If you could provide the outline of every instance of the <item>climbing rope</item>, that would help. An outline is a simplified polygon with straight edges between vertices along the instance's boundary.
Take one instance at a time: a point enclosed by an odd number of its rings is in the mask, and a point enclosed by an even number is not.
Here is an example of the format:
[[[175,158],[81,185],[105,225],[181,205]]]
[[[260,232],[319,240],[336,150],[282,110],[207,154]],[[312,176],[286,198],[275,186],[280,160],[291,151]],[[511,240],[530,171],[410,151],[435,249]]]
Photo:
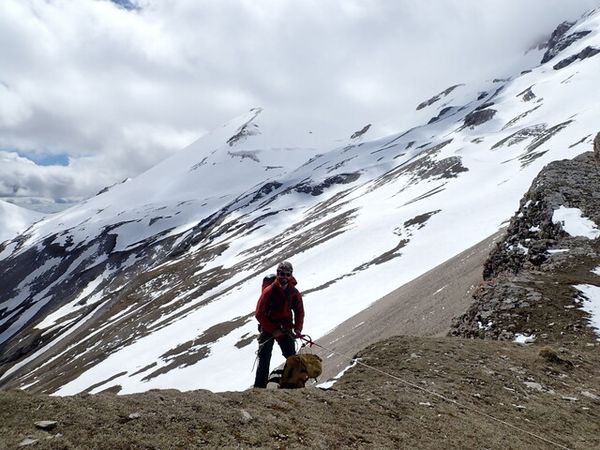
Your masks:
[[[251,371],[253,373],[257,362],[259,358],[259,354],[264,345],[271,341],[271,340],[275,339],[272,335],[271,337],[265,340],[261,343],[259,343],[258,348],[255,353],[256,357],[253,364]],[[308,335],[295,335],[290,337],[297,339],[301,339],[305,337],[309,338],[310,339],[311,345],[309,346],[312,346],[312,341]],[[304,343],[303,345],[302,343],[300,350],[305,347],[306,343]]]
[[[464,409],[486,417],[491,420],[523,433],[547,443],[566,450],[571,450],[570,448],[551,440],[502,420],[476,408],[463,404],[434,391],[430,390],[392,374],[365,363],[356,358],[347,354],[330,349],[315,342],[307,335],[302,335],[297,337],[305,342],[302,346],[307,345],[310,347],[315,346],[336,355],[341,356],[356,362],[356,363],[381,374],[389,377],[402,383],[460,407]]]
[[[265,344],[274,339],[274,337],[272,336],[261,343],[260,342],[258,348],[255,353],[256,355],[251,371],[251,373],[254,372],[256,365],[257,362],[259,358],[259,355],[260,351]]]
[[[312,346],[316,344],[314,342],[312,339],[309,335],[298,335],[297,334],[296,339],[303,341],[303,342],[299,350],[299,352],[308,347],[308,348],[312,348]]]

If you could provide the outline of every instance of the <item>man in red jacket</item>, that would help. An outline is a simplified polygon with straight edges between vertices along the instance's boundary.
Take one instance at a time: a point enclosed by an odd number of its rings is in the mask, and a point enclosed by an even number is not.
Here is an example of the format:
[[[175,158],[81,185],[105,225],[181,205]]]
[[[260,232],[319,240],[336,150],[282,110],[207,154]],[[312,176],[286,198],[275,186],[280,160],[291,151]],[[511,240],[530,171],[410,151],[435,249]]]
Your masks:
[[[264,288],[257,304],[256,311],[256,317],[259,323],[259,336],[258,365],[254,388],[266,388],[268,381],[270,362],[274,341],[278,343],[285,358],[295,354],[295,338],[301,334],[304,318],[304,309],[301,294],[295,287],[297,283],[292,274],[293,268],[290,262],[284,261],[278,265],[276,279],[272,284]]]

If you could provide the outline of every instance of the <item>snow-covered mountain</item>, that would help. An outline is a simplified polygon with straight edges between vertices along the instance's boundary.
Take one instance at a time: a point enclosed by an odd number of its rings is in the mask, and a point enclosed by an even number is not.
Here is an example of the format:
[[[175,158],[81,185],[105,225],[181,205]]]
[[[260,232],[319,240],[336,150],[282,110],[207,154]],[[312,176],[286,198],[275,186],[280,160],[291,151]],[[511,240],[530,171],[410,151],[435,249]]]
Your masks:
[[[0,384],[63,395],[109,389],[127,394],[156,388],[240,390],[252,384],[256,328],[253,313],[262,278],[282,259],[292,260],[307,313],[305,329],[315,339],[394,289],[498,231],[517,208],[519,200],[545,163],[587,152],[599,127],[600,105],[596,100],[600,61],[600,11],[594,11],[574,24],[562,24],[537,56],[540,62],[508,79],[484,81],[477,85],[455,85],[419,105],[415,113],[425,118],[424,125],[384,138],[369,141],[367,124],[342,145],[328,146],[287,141],[270,127],[269,112],[256,109],[222,127],[137,178],[115,186],[81,204],[38,223],[13,240],[0,245],[0,272],[3,282],[0,297]]]
[[[4,201],[0,200],[0,242],[16,237],[20,233],[26,230],[30,225],[39,220],[44,216],[43,214],[20,207]]]

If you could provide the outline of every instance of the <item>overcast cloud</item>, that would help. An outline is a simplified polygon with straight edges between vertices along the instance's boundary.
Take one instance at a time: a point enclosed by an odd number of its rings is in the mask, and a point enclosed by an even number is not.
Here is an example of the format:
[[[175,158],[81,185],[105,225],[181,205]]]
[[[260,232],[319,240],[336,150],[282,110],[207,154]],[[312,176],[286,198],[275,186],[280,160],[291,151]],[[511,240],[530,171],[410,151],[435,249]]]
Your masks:
[[[574,20],[589,9],[600,6],[600,0],[364,0],[138,0],[139,9],[127,10],[105,0],[2,0],[0,8],[0,197],[22,203],[29,198],[75,199],[92,195],[100,188],[141,172],[188,144],[206,132],[258,105],[275,112],[285,124],[301,123],[332,138],[343,136],[371,122],[381,132],[400,130],[408,125],[416,104],[453,84],[510,74],[527,48],[545,38],[562,20]],[[69,156],[68,166],[40,166],[31,161],[52,161],[51,155]]]

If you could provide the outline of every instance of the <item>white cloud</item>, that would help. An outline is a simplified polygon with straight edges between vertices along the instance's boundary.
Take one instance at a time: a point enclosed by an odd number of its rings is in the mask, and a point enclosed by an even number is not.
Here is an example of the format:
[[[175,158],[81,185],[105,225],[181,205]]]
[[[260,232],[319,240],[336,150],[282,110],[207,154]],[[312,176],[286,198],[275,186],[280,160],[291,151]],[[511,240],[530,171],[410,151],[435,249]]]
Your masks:
[[[20,97],[14,92],[8,89],[6,85],[0,83],[0,125],[6,127],[13,127],[17,126],[24,121],[31,115],[31,111]]]
[[[208,131],[255,106],[277,111],[282,121],[300,122],[331,137],[346,135],[370,122],[381,130],[402,129],[418,103],[452,84],[509,74],[520,61],[524,51],[565,19],[573,20],[588,9],[599,6],[600,0],[442,0],[423,2],[404,0],[377,0],[366,2],[355,0],[223,0],[218,2],[203,0],[139,0],[140,10],[128,11],[103,0],[3,0],[0,9],[0,149],[28,154],[58,153],[71,155],[71,164],[61,168],[39,167],[27,173],[33,184],[20,183],[30,194],[73,197],[91,195],[97,188],[139,173]],[[20,165],[0,171],[3,185],[10,186]]]

